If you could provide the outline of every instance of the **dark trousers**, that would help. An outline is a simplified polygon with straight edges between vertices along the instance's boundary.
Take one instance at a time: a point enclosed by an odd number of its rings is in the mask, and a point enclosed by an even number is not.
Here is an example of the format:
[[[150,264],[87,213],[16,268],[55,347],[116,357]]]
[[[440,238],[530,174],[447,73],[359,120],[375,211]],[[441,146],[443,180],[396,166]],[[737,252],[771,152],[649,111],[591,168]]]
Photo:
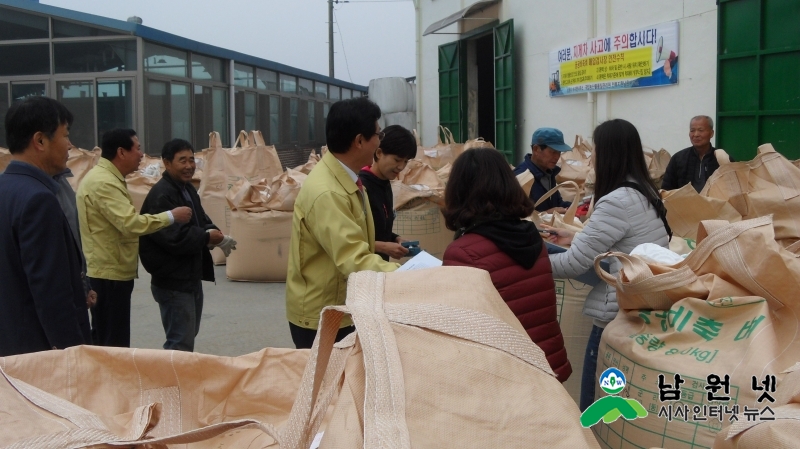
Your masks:
[[[97,304],[91,309],[92,323],[92,335],[94,344],[101,346],[130,347],[130,322],[131,296],[134,284],[134,280],[120,281],[95,278],[89,278],[93,289],[97,294]]]
[[[151,284],[151,291],[160,308],[162,324],[166,335],[166,341],[163,345],[164,349],[172,349],[192,352],[194,348],[195,338],[199,331],[203,305],[203,292],[201,283],[199,280],[193,292],[186,292],[164,289]]]
[[[292,339],[297,349],[310,349],[312,346],[317,333],[317,329],[308,329],[297,326],[290,322],[289,325]],[[337,333],[335,342],[338,342],[354,331],[355,327],[351,325],[340,329]]]
[[[581,412],[585,411],[595,400],[595,390],[598,385],[598,381],[596,374],[598,352],[602,334],[604,329],[593,325],[588,341],[585,353],[582,377],[580,399],[580,408]]]

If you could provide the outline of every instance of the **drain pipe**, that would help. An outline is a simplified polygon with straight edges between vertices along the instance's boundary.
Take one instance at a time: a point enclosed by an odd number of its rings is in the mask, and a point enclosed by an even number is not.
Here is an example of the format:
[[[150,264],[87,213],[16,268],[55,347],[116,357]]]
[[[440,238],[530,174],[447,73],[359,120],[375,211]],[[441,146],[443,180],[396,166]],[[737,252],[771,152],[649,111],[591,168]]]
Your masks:
[[[597,113],[596,92],[587,92],[587,103],[590,121],[589,124],[589,131],[587,136],[592,136],[594,129],[597,125]],[[596,24],[597,4],[597,0],[587,0],[588,4],[588,17],[587,21],[588,39],[596,38]]]
[[[422,66],[421,17],[421,11],[420,4],[422,0],[414,0],[415,13],[416,53],[416,109],[416,121],[415,126],[421,143],[424,135],[424,131],[421,126],[423,114],[423,110],[421,101],[423,97],[422,93],[424,84],[422,74]]]

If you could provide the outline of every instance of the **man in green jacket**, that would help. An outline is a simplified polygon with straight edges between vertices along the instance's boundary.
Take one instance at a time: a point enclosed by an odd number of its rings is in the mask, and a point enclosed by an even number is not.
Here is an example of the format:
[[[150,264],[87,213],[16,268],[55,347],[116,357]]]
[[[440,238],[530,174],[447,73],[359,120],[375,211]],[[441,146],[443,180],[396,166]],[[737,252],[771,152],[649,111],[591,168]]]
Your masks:
[[[137,276],[139,236],[153,233],[174,223],[187,223],[191,218],[191,208],[183,206],[155,215],[140,215],[136,212],[125,182],[125,176],[137,170],[143,155],[135,131],[130,129],[117,129],[106,132],[102,137],[101,158],[96,166],[88,172],[78,188],[77,199],[81,238],[90,282],[97,295],[97,304],[91,309],[92,318],[93,340],[95,344],[105,346],[130,347],[130,318],[131,296],[134,280]]]
[[[316,335],[321,311],[325,306],[345,304],[347,277],[354,272],[366,270],[388,272],[396,270],[400,265],[385,261],[375,253],[375,231],[368,199],[357,175],[361,167],[370,164],[383,134],[377,122],[381,114],[379,107],[364,97],[336,102],[330,109],[326,122],[326,138],[329,151],[309,174],[298,195],[294,208],[286,288],[286,309],[292,338],[297,348],[311,348]],[[337,341],[353,331],[352,321],[348,319],[342,321],[342,327],[337,335]]]

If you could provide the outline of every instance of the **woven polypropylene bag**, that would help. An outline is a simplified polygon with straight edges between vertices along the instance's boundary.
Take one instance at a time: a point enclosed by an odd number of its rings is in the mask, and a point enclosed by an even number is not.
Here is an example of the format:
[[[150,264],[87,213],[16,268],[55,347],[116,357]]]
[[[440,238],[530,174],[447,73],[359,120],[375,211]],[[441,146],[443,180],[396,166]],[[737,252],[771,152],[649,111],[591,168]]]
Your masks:
[[[619,423],[597,425],[599,438],[608,444],[623,440],[640,447],[658,446],[667,441],[682,441],[697,447],[710,447],[725,423],[713,417],[702,420],[667,420],[660,407],[670,405],[659,398],[658,374],[670,380],[678,373],[685,381],[681,398],[675,405],[687,404],[691,407],[709,404],[704,387],[708,375],[729,376],[730,400],[726,405],[740,407],[738,420],[745,421],[744,406],[754,406],[759,394],[751,388],[751,376],[775,375],[779,385],[787,367],[795,363],[800,353],[799,321],[800,303],[797,298],[797,287],[800,282],[800,260],[776,243],[772,220],[770,216],[733,223],[718,221],[704,221],[699,228],[697,246],[683,261],[673,265],[660,265],[639,257],[614,252],[599,256],[595,261],[596,268],[603,257],[614,256],[623,265],[615,278],[599,269],[598,274],[616,288],[620,313],[604,328],[598,354],[597,377],[607,367],[617,367],[629,378],[625,394],[638,399],[651,414],[635,421],[635,426]],[[704,416],[694,408],[693,413]]]
[[[299,447],[305,447],[315,435],[315,427],[327,405],[325,384],[331,390],[341,384],[336,404],[319,448],[350,448],[469,447],[492,448],[567,447],[598,447],[590,430],[580,427],[578,408],[552,372],[541,349],[533,343],[495,289],[486,271],[463,267],[442,267],[433,269],[396,273],[361,272],[349,276],[346,307],[325,308],[318,338],[314,346],[293,415],[302,419],[292,428],[305,430],[293,436]],[[351,314],[357,329],[357,333],[332,349],[338,323],[345,312]]]
[[[85,346],[0,358],[0,447],[36,449],[40,448],[133,446],[143,444],[190,444],[190,448],[236,449],[249,447],[260,448],[276,444],[276,427],[287,421],[308,357],[308,350],[270,349],[238,357],[225,357],[175,351]]]

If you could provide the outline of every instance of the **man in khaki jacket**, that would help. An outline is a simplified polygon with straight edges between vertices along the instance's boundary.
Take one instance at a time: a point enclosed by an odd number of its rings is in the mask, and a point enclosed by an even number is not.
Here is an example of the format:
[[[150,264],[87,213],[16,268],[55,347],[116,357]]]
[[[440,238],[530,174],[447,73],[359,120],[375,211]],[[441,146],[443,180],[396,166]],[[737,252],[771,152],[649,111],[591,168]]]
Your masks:
[[[97,303],[92,309],[93,340],[95,344],[105,346],[130,347],[130,318],[131,296],[134,280],[137,276],[139,236],[153,233],[174,223],[187,223],[191,218],[191,208],[183,206],[155,215],[140,215],[136,213],[125,182],[125,176],[137,170],[143,155],[135,131],[130,129],[115,129],[105,133],[102,138],[102,156],[97,165],[88,172],[78,188],[77,199],[81,236],[88,274],[92,287],[97,293]]]
[[[371,164],[375,152],[379,146],[382,135],[377,121],[381,114],[379,107],[367,99],[362,97],[333,103],[326,121],[326,138],[329,152],[325,154],[303,184],[294,207],[286,290],[286,309],[292,338],[297,348],[310,348],[317,333],[321,308],[332,305],[343,305],[345,301],[347,277],[354,272],[366,270],[388,272],[396,270],[400,265],[384,261],[375,251],[375,231],[368,198],[356,173],[364,166]],[[342,322],[337,341],[355,329],[348,318]]]

